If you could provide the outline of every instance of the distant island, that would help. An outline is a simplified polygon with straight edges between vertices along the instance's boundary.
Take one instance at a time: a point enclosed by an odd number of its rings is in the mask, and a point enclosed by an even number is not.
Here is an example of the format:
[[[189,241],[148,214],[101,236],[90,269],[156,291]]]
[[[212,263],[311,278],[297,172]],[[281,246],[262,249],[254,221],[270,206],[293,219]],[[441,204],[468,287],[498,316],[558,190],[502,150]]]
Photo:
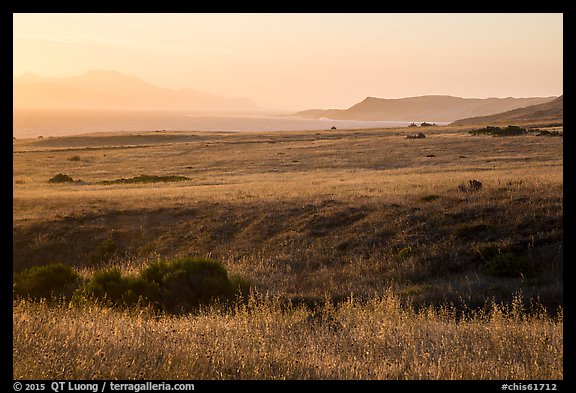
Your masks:
[[[241,98],[233,99],[189,88],[173,89],[154,86],[135,77],[112,71],[90,71],[82,75],[64,78],[44,78],[31,74],[27,74],[13,78],[13,108],[82,109],[146,110],[227,111],[252,111],[260,109],[253,101],[247,98]]]
[[[558,97],[504,98],[464,98],[445,95],[427,95],[423,96],[394,99],[386,99],[369,97],[347,109],[315,109],[298,112],[293,115],[305,118],[319,119],[381,121],[445,122],[451,122],[469,117],[485,116],[553,101]]]

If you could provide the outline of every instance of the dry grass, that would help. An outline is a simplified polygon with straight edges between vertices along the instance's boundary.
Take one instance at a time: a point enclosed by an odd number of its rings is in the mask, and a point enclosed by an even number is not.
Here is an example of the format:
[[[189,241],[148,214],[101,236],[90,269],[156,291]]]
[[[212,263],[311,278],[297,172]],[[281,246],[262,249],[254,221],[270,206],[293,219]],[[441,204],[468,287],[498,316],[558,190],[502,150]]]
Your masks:
[[[544,315],[524,315],[520,306],[504,307],[496,305],[469,318],[458,319],[450,308],[414,311],[401,306],[399,300],[389,292],[363,303],[350,299],[338,306],[327,303],[315,314],[301,306],[286,306],[277,299],[254,294],[248,302],[231,310],[212,308],[196,315],[155,317],[142,310],[128,313],[96,306],[80,309],[16,302],[14,312],[14,379],[323,379],[490,379],[519,380],[562,379],[562,315],[553,320]]]
[[[469,135],[466,128],[436,127],[422,140],[406,140],[407,129],[352,131],[219,134],[215,133],[182,133],[91,136],[14,141],[14,270],[54,262],[71,263],[85,275],[98,267],[114,265],[131,274],[158,257],[192,254],[211,257],[223,262],[231,274],[243,276],[282,301],[255,299],[247,306],[230,310],[212,309],[198,315],[153,317],[146,311],[131,313],[97,307],[77,310],[16,301],[14,313],[15,378],[306,379],[562,379],[562,302],[563,295],[562,192],[562,138],[544,138],[531,135],[502,138]],[[533,310],[522,317],[505,317],[495,308],[463,320],[439,306],[449,301],[458,310],[479,307],[492,298],[509,305],[520,290],[527,304],[538,298],[555,317]],[[513,253],[526,262],[529,275],[495,276],[486,273],[490,252]],[[287,299],[344,298],[352,294],[357,298],[325,310],[319,320],[309,308],[280,306]],[[104,185],[99,182],[142,175],[184,176],[192,180],[173,183]],[[480,180],[484,186],[478,192],[460,192],[457,186],[472,179]],[[47,180],[61,172],[83,182],[71,184],[50,184]],[[111,259],[101,251],[105,239],[113,241],[119,252]],[[51,353],[67,353],[55,360]]]
[[[525,180],[544,185],[561,181],[562,139],[529,136],[520,138],[493,138],[462,133],[433,131],[423,140],[406,140],[406,130],[376,130],[359,132],[345,132],[253,134],[248,133],[224,135],[203,134],[188,142],[129,146],[99,146],[98,137],[68,138],[58,145],[58,138],[51,138],[49,147],[43,147],[42,141],[14,140],[14,211],[16,222],[52,217],[122,208],[187,206],[198,201],[242,202],[247,200],[282,201],[293,199],[318,200],[328,198],[342,200],[385,197],[401,201],[405,196],[452,187],[454,183],[476,178],[492,183]],[[143,174],[162,176],[187,176],[192,181],[159,185],[99,185],[97,182],[137,176]],[[84,184],[49,187],[45,182],[59,172],[84,180]],[[81,161],[68,161],[71,154],[81,157]],[[89,148],[67,148],[82,143]],[[433,152],[434,158],[425,157]],[[142,142],[145,137],[135,139]]]

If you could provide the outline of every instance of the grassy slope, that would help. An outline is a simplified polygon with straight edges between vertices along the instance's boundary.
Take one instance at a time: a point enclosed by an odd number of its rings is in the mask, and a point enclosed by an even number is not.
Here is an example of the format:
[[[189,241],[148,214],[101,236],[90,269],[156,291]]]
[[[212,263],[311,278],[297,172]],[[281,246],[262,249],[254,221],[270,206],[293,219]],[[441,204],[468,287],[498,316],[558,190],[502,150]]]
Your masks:
[[[526,300],[537,296],[551,310],[562,304],[562,139],[527,136],[500,138],[470,135],[457,127],[427,128],[425,140],[406,140],[407,129],[359,131],[223,134],[183,134],[159,142],[157,134],[142,134],[125,148],[109,135],[105,144],[97,137],[53,138],[47,147],[42,140],[14,140],[14,270],[51,262],[66,262],[89,270],[95,265],[117,264],[129,272],[157,257],[190,253],[217,258],[233,273],[250,278],[260,290],[284,297],[315,299],[344,297],[351,293],[368,298],[391,289],[404,301],[439,304],[448,299],[458,307],[482,305],[490,297],[510,303],[514,292],[521,290]],[[390,354],[391,368],[377,368],[371,375],[365,365],[383,362],[385,358],[359,357],[347,343],[335,343],[336,335],[323,339],[307,327],[298,333],[313,346],[340,345],[341,353],[324,353],[321,360],[310,356],[305,367],[289,364],[288,359],[275,359],[267,365],[255,360],[252,346],[244,359],[221,353],[217,364],[239,371],[218,375],[202,360],[196,373],[183,366],[165,374],[178,377],[260,377],[425,378],[424,371],[408,367],[427,350],[419,347],[409,354]],[[557,347],[539,369],[526,369],[513,362],[498,372],[487,363],[494,347],[481,345],[469,353],[487,353],[478,364],[476,377],[554,378],[561,374]],[[486,335],[492,327],[478,327],[450,356],[436,352],[431,378],[474,378],[456,366],[439,367],[441,362],[463,356],[457,351],[470,349],[466,340],[495,340]],[[496,253],[512,253],[525,262],[528,274],[496,275],[486,273],[492,255]],[[192,180],[174,183],[102,185],[103,181],[142,175],[185,176]],[[528,334],[541,335],[541,329],[560,329],[536,320],[508,333],[493,325],[496,336],[515,340]],[[113,314],[127,336],[139,340],[161,341],[159,336],[134,333],[129,316]],[[17,348],[31,348],[35,356],[55,345],[48,336],[33,344],[15,334]],[[58,375],[46,368],[28,369],[26,356],[18,358],[18,375]],[[89,316],[82,314],[78,326],[62,323],[58,329],[73,331],[70,344],[82,341],[81,332]],[[427,332],[447,340],[456,325],[443,322],[437,313],[438,330]],[[77,184],[50,184],[46,181],[57,173],[65,173],[84,181]],[[237,328],[238,319],[208,314],[207,318],[216,318],[225,333]],[[16,308],[15,321],[28,320],[37,311],[32,304]],[[485,185],[479,192],[464,193],[457,186],[474,178]],[[111,261],[101,247],[104,239],[112,239],[120,252]],[[357,357],[339,375],[329,361],[340,362],[347,353]],[[44,310],[47,318],[76,319],[75,311]],[[416,314],[405,314],[406,340],[419,340],[409,321]],[[273,344],[260,343],[271,353],[287,342],[282,332]],[[79,348],[116,351],[111,342],[102,347],[90,340]],[[14,331],[43,333],[40,327],[24,323]],[[361,318],[377,318],[373,312],[358,305]],[[347,333],[365,337],[368,324]],[[290,311],[286,317],[299,319],[304,311]],[[545,346],[559,344],[557,332]],[[178,342],[193,345],[189,334]],[[222,333],[232,341],[243,335]],[[365,346],[382,350],[377,343],[365,342]],[[283,332],[290,324],[273,329]],[[70,371],[76,377],[90,375]],[[164,367],[169,358],[160,357]],[[208,345],[218,346],[213,337]],[[520,364],[525,355],[517,354]],[[256,365],[264,367],[258,375]]]
[[[95,150],[33,150],[22,140],[28,152],[15,153],[15,180],[14,270],[57,261],[86,267],[98,262],[101,242],[112,238],[123,257],[139,264],[157,256],[185,254],[210,255],[226,263],[229,269],[248,276],[265,289],[293,296],[343,296],[352,292],[365,294],[387,285],[398,285],[421,298],[463,297],[477,304],[492,295],[507,298],[520,287],[550,303],[561,303],[562,211],[562,139],[529,136],[496,138],[432,129],[425,140],[407,140],[405,129],[384,131],[221,135],[207,134],[200,141],[163,144],[126,149],[105,147]],[[535,277],[486,277],[487,249],[514,253],[528,262]],[[102,185],[103,181],[140,175],[185,176],[192,180],[158,185],[134,184]],[[83,180],[83,184],[51,185],[45,181],[58,171]],[[479,192],[462,193],[457,186],[471,179],[480,180],[484,186]],[[69,161],[71,154],[81,157],[79,161]]]
[[[480,125],[506,125],[510,124],[523,125],[538,126],[556,124],[556,125],[563,124],[563,95],[552,101],[540,104],[529,106],[508,111],[487,116],[474,117],[458,120],[451,124],[461,126]]]

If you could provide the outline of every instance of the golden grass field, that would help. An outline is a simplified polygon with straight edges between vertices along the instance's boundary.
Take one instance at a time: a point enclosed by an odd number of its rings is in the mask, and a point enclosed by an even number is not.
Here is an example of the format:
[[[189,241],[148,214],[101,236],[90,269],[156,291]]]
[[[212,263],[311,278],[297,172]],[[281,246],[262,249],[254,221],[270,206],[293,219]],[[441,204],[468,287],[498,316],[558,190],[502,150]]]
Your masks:
[[[82,308],[14,300],[14,379],[474,379],[562,379],[563,224],[562,138],[529,135],[510,137],[472,136],[465,127],[430,127],[424,139],[405,139],[410,129],[389,129],[251,133],[167,132],[100,134],[13,141],[14,271],[55,262],[71,263],[82,275],[106,266],[117,266],[129,275],[158,258],[195,254],[220,261],[230,273],[246,278],[255,286],[251,299],[230,308],[218,306],[190,315],[157,315],[146,309],[121,310],[95,305]],[[100,182],[143,175],[186,176],[187,181],[145,184],[104,184]],[[53,185],[47,181],[60,172],[80,181]],[[473,179],[482,182],[481,190],[466,193],[458,188]],[[114,243],[114,255],[103,253],[102,245],[106,241]],[[508,254],[521,271],[497,258]]]

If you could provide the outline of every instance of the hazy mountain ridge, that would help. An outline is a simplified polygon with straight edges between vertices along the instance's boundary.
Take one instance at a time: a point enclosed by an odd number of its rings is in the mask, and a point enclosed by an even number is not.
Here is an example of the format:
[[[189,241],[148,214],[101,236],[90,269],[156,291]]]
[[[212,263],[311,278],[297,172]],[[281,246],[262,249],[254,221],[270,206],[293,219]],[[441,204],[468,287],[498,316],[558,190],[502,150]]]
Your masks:
[[[336,109],[325,110],[315,109],[299,112],[294,115],[309,118],[328,118],[338,120],[381,120],[396,121],[400,120],[420,122],[427,121],[448,122],[470,117],[490,115],[515,109],[553,101],[557,97],[505,98],[487,98],[483,99],[454,97],[445,95],[427,95],[423,96],[395,99],[386,99],[369,97],[347,109],[342,110]]]
[[[494,125],[507,124],[527,124],[537,122],[549,123],[554,124],[559,123],[563,123],[563,94],[561,96],[549,102],[516,109],[487,116],[467,118],[455,121],[452,125],[477,125],[490,124]]]
[[[232,111],[255,110],[259,108],[252,100],[245,98],[232,99],[201,91],[188,88],[180,89],[173,89],[155,86],[132,76],[126,75],[113,71],[90,71],[82,75],[66,78],[44,78],[29,74],[25,74],[19,77],[13,78],[13,108],[51,108],[74,109],[126,109],[187,110],[194,111],[199,110]]]

